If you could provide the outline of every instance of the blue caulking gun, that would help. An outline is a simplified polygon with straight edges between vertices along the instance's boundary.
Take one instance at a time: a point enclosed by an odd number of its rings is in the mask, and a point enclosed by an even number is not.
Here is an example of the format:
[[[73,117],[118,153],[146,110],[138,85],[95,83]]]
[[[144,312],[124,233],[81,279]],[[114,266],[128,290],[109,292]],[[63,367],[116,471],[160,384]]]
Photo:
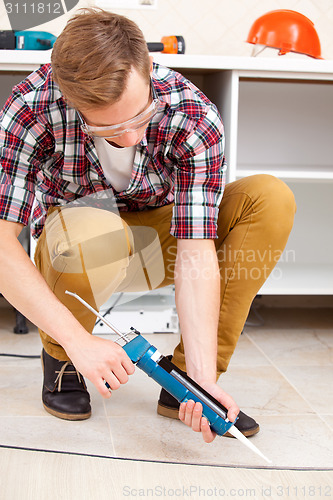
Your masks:
[[[190,400],[201,403],[203,407],[203,414],[209,422],[212,430],[217,434],[221,436],[228,432],[238,439],[249,448],[270,463],[272,462],[254,446],[234,425],[235,422],[230,422],[227,417],[227,409],[218,401],[201,387],[193,380],[177,368],[169,359],[164,356],[138,332],[135,328],[131,327],[132,333],[138,335],[131,340],[128,340],[127,335],[120,332],[110,323],[77,294],[67,291],[65,293],[76,298],[98,317],[122,339],[126,342],[123,348],[133,363],[135,364],[180,402],[186,402]],[[105,385],[110,389],[109,383],[105,382]]]

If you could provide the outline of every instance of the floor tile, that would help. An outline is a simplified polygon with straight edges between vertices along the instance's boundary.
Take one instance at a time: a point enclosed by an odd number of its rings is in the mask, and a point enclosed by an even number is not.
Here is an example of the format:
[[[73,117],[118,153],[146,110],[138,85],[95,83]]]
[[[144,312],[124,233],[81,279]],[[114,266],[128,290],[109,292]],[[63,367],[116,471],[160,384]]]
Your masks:
[[[261,427],[261,431],[256,437],[256,445],[273,461],[273,466],[288,467],[333,467],[333,434],[327,426],[323,424],[320,418],[315,415],[291,415],[289,416],[283,415],[277,416],[262,416],[258,417]]]
[[[44,416],[46,413],[42,405],[41,399],[42,385],[42,370],[39,360],[30,360],[28,361],[16,360],[17,366],[9,365],[0,365],[0,416],[24,417],[27,416]]]
[[[130,378],[128,383],[122,386],[117,390],[113,392],[111,398],[105,401],[106,414],[109,416],[128,416],[132,415],[134,419],[139,416],[146,416],[148,419],[152,413],[156,412],[157,403],[161,389],[159,385],[144,373],[143,371],[136,367],[135,372]]]
[[[111,439],[108,423],[106,418],[96,417],[92,416],[89,420],[81,421],[67,421],[56,418],[52,416],[38,417],[0,417],[0,442],[2,445],[15,446],[45,450],[62,451],[109,456],[114,456],[114,450]]]
[[[320,416],[330,428],[333,433],[333,415],[321,414]]]
[[[213,443],[208,444],[204,443],[200,435],[194,433],[180,422],[158,416],[153,416],[147,421],[145,417],[131,418],[111,418],[111,429],[117,456],[138,459],[149,459],[171,462],[182,462],[200,464],[210,464],[248,466],[267,466],[267,463],[236,439],[221,437],[217,437]],[[253,444],[272,461],[272,466],[279,467],[333,467],[332,449],[333,445],[333,434],[323,425],[317,416],[308,416],[305,420],[303,416],[268,416],[260,418],[261,432],[250,439]],[[163,423],[159,421],[164,418]]]
[[[154,414],[149,419],[145,417],[131,418],[133,417],[110,418],[110,425],[117,457],[124,457],[136,459],[155,460],[170,462],[204,464],[222,464],[237,465],[242,464],[263,465],[267,463],[235,439],[223,437],[217,437],[213,443],[208,444],[204,442],[200,434],[195,433],[181,422]],[[255,438],[252,443],[256,444],[257,440]],[[260,450],[265,453],[264,449]]]
[[[238,341],[236,349],[231,359],[230,366],[250,367],[259,365],[260,366],[269,366],[271,363],[266,357],[253,343],[250,339],[248,334],[244,332],[240,337]]]
[[[248,367],[230,366],[227,372],[221,376],[218,383],[227,392],[232,396],[239,406],[245,413],[261,415],[284,415],[301,414],[308,415],[315,412],[305,400],[273,366],[264,366]]]
[[[253,342],[269,359],[273,363],[277,366],[289,365],[294,366],[311,366],[320,365],[333,366],[333,330],[292,329],[288,328],[283,330],[263,328],[246,334],[249,340]]]
[[[333,366],[284,366],[280,370],[302,396],[317,413],[329,414],[333,414]]]

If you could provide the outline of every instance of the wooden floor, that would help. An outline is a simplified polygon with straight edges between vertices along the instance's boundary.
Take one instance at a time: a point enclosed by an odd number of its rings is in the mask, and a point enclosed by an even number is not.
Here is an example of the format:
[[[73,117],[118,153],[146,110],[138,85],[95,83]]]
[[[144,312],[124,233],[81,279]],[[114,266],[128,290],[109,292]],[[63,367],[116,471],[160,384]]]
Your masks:
[[[46,452],[41,452],[0,448],[0,498],[4,500],[111,500],[130,498],[191,498],[196,500],[203,498],[246,498],[259,499],[266,498],[275,499],[279,498],[290,499],[324,499],[333,498],[333,471],[313,471],[257,469],[171,464],[102,458]]]

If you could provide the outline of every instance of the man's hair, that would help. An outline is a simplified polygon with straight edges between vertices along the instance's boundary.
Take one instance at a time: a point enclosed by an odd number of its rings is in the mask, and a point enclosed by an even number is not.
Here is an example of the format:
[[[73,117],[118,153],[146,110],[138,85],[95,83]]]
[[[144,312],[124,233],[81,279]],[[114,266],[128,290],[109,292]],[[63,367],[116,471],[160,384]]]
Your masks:
[[[95,8],[83,9],[67,22],[66,26],[55,42],[51,57],[53,76],[66,100],[77,109],[87,110],[112,104],[118,100],[126,87],[129,74],[134,67],[149,85],[150,77],[150,61],[147,45],[142,32],[134,22],[123,16]]]

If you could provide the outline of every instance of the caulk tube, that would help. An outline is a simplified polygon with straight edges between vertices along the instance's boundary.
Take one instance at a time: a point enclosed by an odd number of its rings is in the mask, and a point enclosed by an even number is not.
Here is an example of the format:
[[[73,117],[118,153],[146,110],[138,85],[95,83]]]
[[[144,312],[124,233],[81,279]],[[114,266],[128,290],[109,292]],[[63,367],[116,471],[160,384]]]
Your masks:
[[[178,368],[140,335],[123,347],[133,362],[136,362],[138,367],[165,389],[179,402],[186,402],[191,399],[196,402],[200,402],[203,407],[203,414],[209,422],[212,430],[221,436],[226,433],[235,422],[230,422],[227,417],[227,409],[188,376],[183,374]]]

